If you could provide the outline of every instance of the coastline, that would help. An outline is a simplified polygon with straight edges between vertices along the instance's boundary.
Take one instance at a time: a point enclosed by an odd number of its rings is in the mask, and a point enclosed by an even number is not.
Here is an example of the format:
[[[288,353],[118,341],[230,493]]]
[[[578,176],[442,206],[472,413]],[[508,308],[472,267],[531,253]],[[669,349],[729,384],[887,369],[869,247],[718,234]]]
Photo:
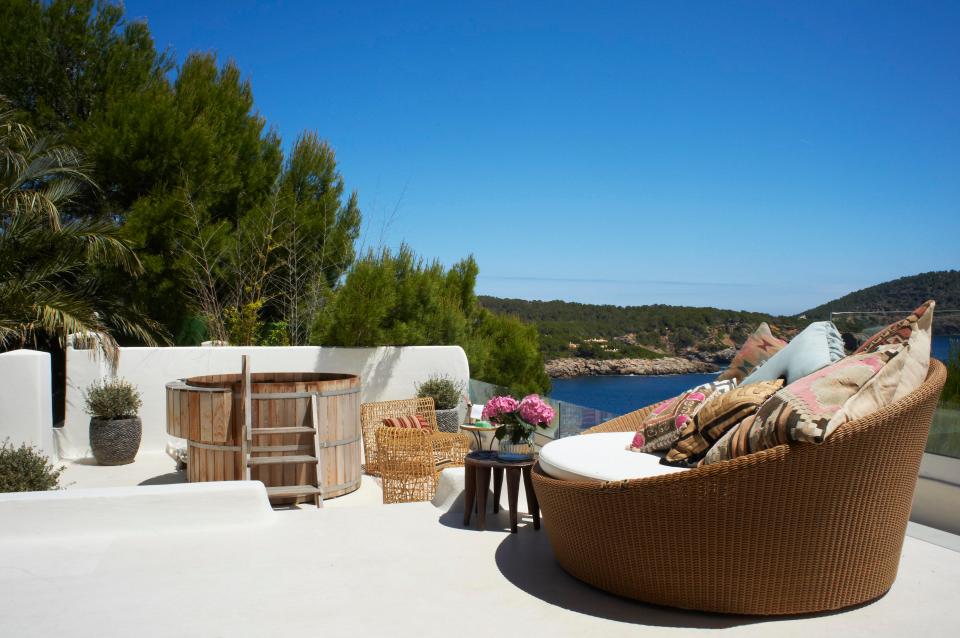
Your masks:
[[[645,375],[652,376],[718,372],[722,367],[714,363],[678,357],[666,357],[657,359],[615,359],[607,360],[572,358],[554,359],[545,363],[546,374],[551,378],[567,378],[591,376],[638,376]]]

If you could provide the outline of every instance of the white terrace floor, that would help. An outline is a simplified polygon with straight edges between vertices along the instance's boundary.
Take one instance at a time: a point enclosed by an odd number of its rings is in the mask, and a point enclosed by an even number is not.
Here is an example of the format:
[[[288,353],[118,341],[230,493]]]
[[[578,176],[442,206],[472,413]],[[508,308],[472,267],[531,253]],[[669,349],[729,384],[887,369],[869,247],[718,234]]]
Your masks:
[[[445,512],[428,503],[380,506],[378,489],[372,480],[354,495],[330,501],[324,510],[271,511],[258,484],[213,484],[172,507],[162,502],[148,512],[112,507],[112,521],[96,520],[101,505],[93,504],[77,527],[64,517],[58,532],[55,518],[34,536],[15,529],[0,532],[0,636],[456,636],[541,635],[546,636],[747,635],[780,636],[956,636],[958,631],[956,605],[960,597],[960,538],[911,524],[897,581],[890,593],[873,603],[838,613],[778,620],[693,613],[646,605],[611,596],[570,578],[554,562],[545,531],[535,532],[527,518],[516,535],[507,534],[505,517],[488,515],[485,532],[461,527],[462,512]],[[66,479],[77,487],[142,483],[144,471],[160,469],[153,483],[175,482],[170,460],[152,466],[146,458],[127,468],[70,467]],[[191,510],[189,502],[211,505],[224,500],[208,490],[218,485],[243,495],[232,508]],[[141,515],[144,525],[127,525]],[[157,488],[133,488],[141,494]],[[88,532],[74,533],[88,523]]]

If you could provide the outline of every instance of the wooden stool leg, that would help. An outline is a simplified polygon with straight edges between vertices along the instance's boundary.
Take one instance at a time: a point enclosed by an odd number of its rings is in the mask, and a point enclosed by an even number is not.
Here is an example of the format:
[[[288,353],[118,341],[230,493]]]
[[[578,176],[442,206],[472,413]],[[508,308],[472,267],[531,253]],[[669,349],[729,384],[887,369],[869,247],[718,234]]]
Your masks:
[[[485,529],[486,500],[490,485],[491,469],[488,467],[477,467],[476,493],[478,514],[478,525],[481,530]]]
[[[517,533],[517,514],[520,473],[519,469],[515,468],[510,468],[506,470],[506,476],[508,496],[511,533]]]
[[[504,468],[493,468],[494,486],[494,496],[493,511],[495,514],[499,512],[500,504],[500,498],[503,479]]]
[[[540,512],[539,505],[532,482],[531,467],[524,467],[522,471],[525,490],[529,512],[533,518],[534,530],[540,530]]]
[[[471,515],[473,510],[476,487],[476,468],[468,464],[465,467],[465,480],[464,503],[464,517],[463,526],[469,526]]]

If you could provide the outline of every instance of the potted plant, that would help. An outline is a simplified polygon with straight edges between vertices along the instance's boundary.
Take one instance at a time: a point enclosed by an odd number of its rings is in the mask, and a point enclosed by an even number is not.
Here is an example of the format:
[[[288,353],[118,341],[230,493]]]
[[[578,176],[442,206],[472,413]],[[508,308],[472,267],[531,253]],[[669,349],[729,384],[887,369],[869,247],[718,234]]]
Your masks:
[[[94,457],[100,465],[120,465],[132,463],[139,449],[142,433],[142,423],[137,414],[142,403],[140,394],[134,385],[123,379],[108,379],[95,382],[89,386],[84,395],[87,413],[91,416],[89,431],[90,444]]]
[[[482,414],[483,418],[504,426],[497,430],[496,436],[499,442],[498,458],[507,461],[527,460],[533,457],[534,450],[533,435],[537,427],[547,428],[554,417],[554,410],[537,395],[531,394],[518,401],[511,396],[499,396],[491,398],[484,407]]]
[[[416,386],[416,390],[418,398],[430,397],[434,399],[438,429],[444,432],[458,432],[460,423],[459,406],[464,389],[464,384],[444,375],[433,375],[424,382]]]

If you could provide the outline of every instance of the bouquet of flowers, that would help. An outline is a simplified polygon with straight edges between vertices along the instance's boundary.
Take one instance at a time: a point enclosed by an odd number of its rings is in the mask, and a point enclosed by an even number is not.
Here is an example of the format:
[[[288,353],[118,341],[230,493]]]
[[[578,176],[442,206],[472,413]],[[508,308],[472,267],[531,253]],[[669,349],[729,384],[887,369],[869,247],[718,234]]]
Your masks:
[[[497,396],[490,399],[483,408],[482,418],[504,426],[497,430],[496,436],[498,440],[508,437],[512,443],[516,444],[529,437],[537,427],[547,428],[554,417],[554,410],[537,395],[532,394],[525,397],[519,402],[511,396]]]

